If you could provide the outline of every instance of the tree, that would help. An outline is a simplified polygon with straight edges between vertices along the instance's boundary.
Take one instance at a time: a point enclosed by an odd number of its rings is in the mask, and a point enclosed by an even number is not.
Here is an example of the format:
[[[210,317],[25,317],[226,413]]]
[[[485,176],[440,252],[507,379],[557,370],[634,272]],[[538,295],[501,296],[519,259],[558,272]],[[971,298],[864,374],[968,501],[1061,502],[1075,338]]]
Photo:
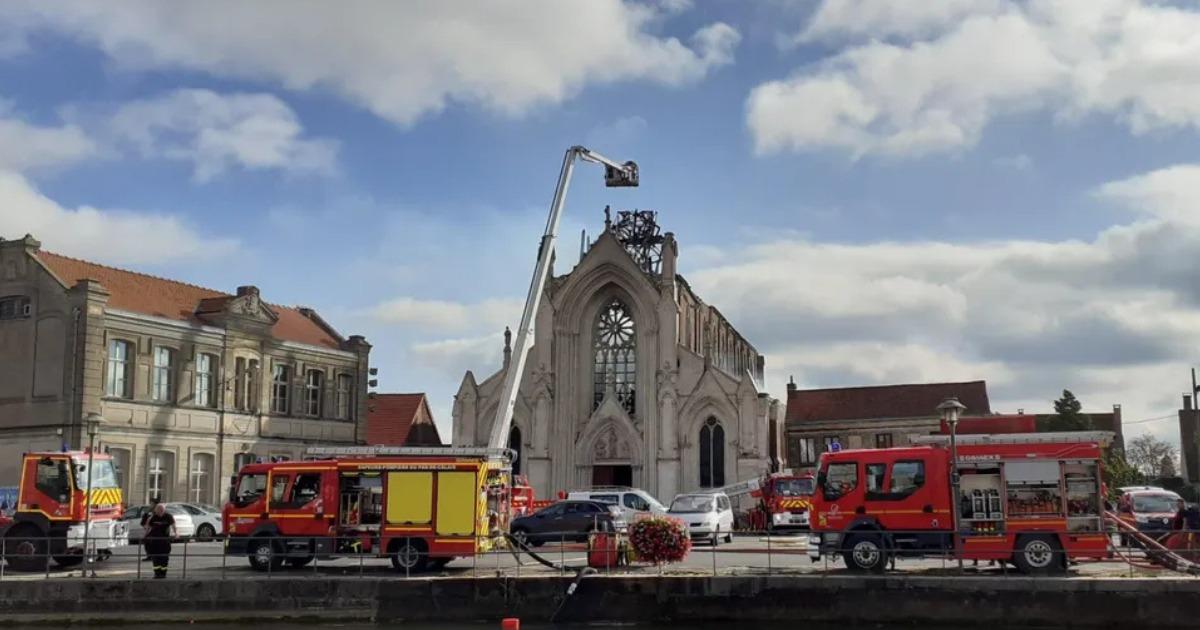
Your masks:
[[[1135,438],[1130,442],[1127,451],[1127,459],[1139,472],[1151,479],[1157,479],[1166,476],[1174,476],[1177,450],[1174,445],[1159,439],[1150,434],[1146,433]]]
[[[1061,398],[1053,402],[1056,414],[1049,417],[1039,430],[1060,432],[1075,431],[1087,431],[1093,428],[1091,418],[1081,412],[1082,405],[1071,391],[1064,389]]]
[[[1102,456],[1103,466],[1103,476],[1108,492],[1108,498],[1114,502],[1119,498],[1120,494],[1119,488],[1129,486],[1141,485],[1145,483],[1145,478],[1138,470],[1127,462],[1124,453],[1118,448],[1114,446],[1105,449]]]

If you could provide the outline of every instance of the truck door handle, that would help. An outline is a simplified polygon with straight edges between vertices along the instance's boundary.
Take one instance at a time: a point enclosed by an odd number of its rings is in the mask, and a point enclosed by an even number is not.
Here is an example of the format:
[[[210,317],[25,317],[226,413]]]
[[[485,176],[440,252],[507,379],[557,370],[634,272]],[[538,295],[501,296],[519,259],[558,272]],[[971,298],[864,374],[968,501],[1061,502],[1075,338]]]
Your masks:
[[[267,519],[269,518],[269,514],[265,512],[260,514],[260,518],[263,519]]]
[[[929,514],[929,513],[933,513],[933,506],[929,504],[926,504],[923,508],[922,512]]]
[[[865,507],[860,505],[861,506],[856,507],[855,512],[857,514],[865,514]]]

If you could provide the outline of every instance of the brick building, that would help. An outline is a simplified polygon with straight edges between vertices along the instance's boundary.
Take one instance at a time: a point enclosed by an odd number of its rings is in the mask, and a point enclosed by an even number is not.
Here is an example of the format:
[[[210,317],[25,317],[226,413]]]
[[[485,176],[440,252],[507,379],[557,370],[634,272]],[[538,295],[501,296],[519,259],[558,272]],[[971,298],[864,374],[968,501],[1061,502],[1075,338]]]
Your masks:
[[[374,395],[368,404],[367,443],[371,445],[400,446],[439,446],[443,445],[424,393],[402,393],[384,394]]]

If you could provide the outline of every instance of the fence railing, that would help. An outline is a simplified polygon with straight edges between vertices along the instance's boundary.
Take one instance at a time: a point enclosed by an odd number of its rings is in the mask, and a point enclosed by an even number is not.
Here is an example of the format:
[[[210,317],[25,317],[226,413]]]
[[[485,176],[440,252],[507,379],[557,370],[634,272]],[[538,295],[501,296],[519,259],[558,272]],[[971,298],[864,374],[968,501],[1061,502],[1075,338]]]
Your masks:
[[[275,579],[285,577],[422,577],[445,575],[464,577],[516,576],[552,573],[573,574],[588,565],[589,551],[599,551],[583,532],[546,532],[520,539],[437,536],[438,545],[454,539],[473,542],[474,552],[431,552],[422,542],[399,548],[392,539],[391,547],[362,552],[344,539],[272,536],[267,546],[235,545],[239,553],[229,553],[224,535],[208,540],[174,539],[167,557],[143,544],[121,544],[121,540],[90,539],[88,554],[62,549],[62,537],[8,539],[0,549],[0,580],[52,579],[57,578],[152,579],[155,566],[165,564],[167,577],[195,579]],[[660,566],[610,559],[598,568],[599,573],[612,575],[649,572],[715,575],[760,574],[836,574],[849,572],[848,563],[867,574],[893,571],[920,574],[953,574],[1026,575],[1031,565],[1035,573],[1118,576],[1166,570],[1162,549],[1114,531],[1087,533],[1108,538],[1106,550],[1085,558],[1056,542],[1081,533],[1048,531],[1029,534],[1047,543],[1028,550],[1020,544],[985,557],[971,558],[974,537],[964,536],[958,541],[959,554],[950,543],[918,552],[900,547],[900,541],[925,532],[885,532],[868,535],[868,544],[860,545],[862,537],[842,536],[821,546],[806,532],[784,535],[768,532],[721,533],[716,545],[708,535],[696,539],[684,562]],[[1175,553],[1200,562],[1200,530],[1177,530],[1152,534],[1172,537]],[[313,553],[317,539],[340,551]],[[1022,562],[1017,558],[1025,550],[1032,554]]]

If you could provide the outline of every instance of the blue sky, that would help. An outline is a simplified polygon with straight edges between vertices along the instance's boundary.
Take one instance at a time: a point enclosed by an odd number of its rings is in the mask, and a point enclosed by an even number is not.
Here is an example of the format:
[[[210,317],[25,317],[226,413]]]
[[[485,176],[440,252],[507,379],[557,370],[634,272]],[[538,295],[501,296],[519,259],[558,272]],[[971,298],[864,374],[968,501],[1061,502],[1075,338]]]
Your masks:
[[[1200,253],[1200,145],[1200,12],[1194,4],[1128,0],[948,0],[929,4],[857,0],[512,2],[491,3],[192,3],[15,2],[0,6],[0,234],[12,238],[31,231],[51,250],[227,290],[253,282],[274,302],[314,306],[343,332],[367,335],[385,391],[427,391],[445,436],[452,396],[465,368],[485,377],[498,366],[503,326],[515,323],[563,149],[578,142],[641,166],[642,186],[634,191],[605,190],[596,171],[581,169],[572,186],[556,269],[574,264],[580,229],[600,230],[603,207],[654,209],[681,243],[681,268],[704,299],[716,305],[766,354],[769,385],[779,398],[789,375],[805,386],[987,378],[996,410],[1045,410],[1063,388],[1072,388],[1091,410],[1123,404],[1127,421],[1166,416],[1176,409],[1200,334],[1199,292],[1189,262]],[[1176,440],[1170,420],[1129,426]]]

